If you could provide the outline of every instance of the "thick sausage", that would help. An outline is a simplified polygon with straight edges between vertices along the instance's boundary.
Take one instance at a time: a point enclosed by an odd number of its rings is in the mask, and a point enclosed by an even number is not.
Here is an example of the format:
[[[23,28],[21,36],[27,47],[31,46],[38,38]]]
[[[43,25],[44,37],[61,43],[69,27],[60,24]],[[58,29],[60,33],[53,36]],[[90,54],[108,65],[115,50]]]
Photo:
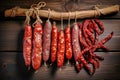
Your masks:
[[[57,44],[58,32],[58,27],[57,29],[56,24],[57,23],[53,22],[52,32],[52,36],[50,37],[52,37],[51,44],[51,61],[52,63],[55,62],[56,58],[57,54],[56,56],[57,50]]]
[[[33,46],[32,59],[32,65],[35,70],[38,70],[41,65],[42,59],[42,25],[40,23],[36,23],[34,27],[34,31],[33,40]]]
[[[65,48],[65,43],[64,34],[63,30],[60,30],[58,37],[58,45],[57,58],[57,65],[58,67],[62,67],[64,62],[64,58]]]
[[[77,24],[75,23],[74,22],[72,29],[72,45],[74,57],[75,61],[77,61],[80,54],[80,50],[81,52],[80,48],[79,37],[78,32],[79,34],[79,29]]]
[[[72,51],[71,38],[71,30],[69,25],[67,28],[66,26],[65,33],[65,49],[66,47],[65,51],[66,57],[69,61],[72,57]]]
[[[31,63],[31,55],[32,41],[32,27],[30,25],[26,25],[25,28],[24,36],[23,43],[23,55],[25,62],[26,66],[29,67],[30,67]]]
[[[51,39],[51,34],[52,26],[50,21],[48,20],[47,20],[44,27],[43,34],[43,59],[45,63],[48,61],[50,55],[50,51]]]

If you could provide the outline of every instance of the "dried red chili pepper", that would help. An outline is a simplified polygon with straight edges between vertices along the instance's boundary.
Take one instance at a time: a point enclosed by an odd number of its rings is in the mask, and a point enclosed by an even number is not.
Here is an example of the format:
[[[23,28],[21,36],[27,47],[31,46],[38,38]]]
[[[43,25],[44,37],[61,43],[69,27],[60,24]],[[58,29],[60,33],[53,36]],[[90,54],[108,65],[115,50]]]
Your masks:
[[[80,45],[82,45],[81,51],[82,50],[80,53],[79,59],[76,65],[77,69],[79,70],[83,67],[84,67],[88,70],[90,74],[94,74],[95,71],[98,67],[99,69],[100,64],[99,60],[103,60],[104,58],[100,56],[96,56],[98,55],[94,54],[94,51],[98,48],[105,48],[107,51],[108,49],[105,45],[104,47],[104,43],[108,41],[108,40],[112,38],[113,32],[105,38],[103,39],[99,42],[98,41],[98,36],[103,33],[104,29],[103,25],[100,21],[94,20],[96,21],[92,20],[85,20],[84,25],[83,23],[83,27],[82,24],[78,23],[79,28],[80,26],[79,35]],[[91,68],[89,67],[87,62],[91,63],[93,66],[93,70],[89,69]]]
[[[57,41],[58,37],[58,27],[57,29],[56,24],[57,23],[53,22],[52,32],[52,36],[50,37],[52,37],[51,44],[51,61],[52,63],[55,62],[57,54],[57,43],[58,39]]]
[[[35,24],[34,28],[33,41],[33,46],[32,59],[32,65],[35,70],[38,70],[41,65],[42,59],[42,36],[43,30],[42,32],[42,27],[41,22],[40,24],[39,22]]]

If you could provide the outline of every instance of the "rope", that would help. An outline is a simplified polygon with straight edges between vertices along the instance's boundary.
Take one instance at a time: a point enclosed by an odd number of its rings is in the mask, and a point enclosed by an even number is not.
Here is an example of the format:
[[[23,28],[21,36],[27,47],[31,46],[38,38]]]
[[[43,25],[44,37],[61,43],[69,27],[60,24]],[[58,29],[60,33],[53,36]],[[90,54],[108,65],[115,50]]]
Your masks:
[[[75,11],[75,23],[77,23],[77,11]]]
[[[69,15],[68,20],[68,26],[70,26],[70,22],[71,12],[69,12],[68,15]]]
[[[61,28],[63,31],[63,13],[61,11]]]
[[[39,11],[41,8],[46,6],[46,3],[44,2],[38,2],[40,3],[31,5],[32,10],[33,8],[33,13],[34,13],[33,17],[36,16],[36,21],[31,25],[34,27],[36,23],[42,23],[42,21],[39,16]]]
[[[42,23],[42,21],[39,16],[39,10],[37,9],[38,10],[34,10],[34,12],[36,16],[36,21],[31,25],[34,27],[36,23]]]
[[[99,10],[98,5],[95,5],[94,8],[95,9],[94,14],[95,17],[100,17],[98,16],[104,15],[102,11],[100,11],[100,8]]]
[[[51,10],[49,9],[48,8],[49,13],[48,14],[48,20],[49,20],[51,16],[50,13],[51,15]]]
[[[30,12],[29,10],[27,11],[26,11],[25,15],[26,13],[26,17],[25,24],[29,25],[30,23],[30,14],[29,16]]]

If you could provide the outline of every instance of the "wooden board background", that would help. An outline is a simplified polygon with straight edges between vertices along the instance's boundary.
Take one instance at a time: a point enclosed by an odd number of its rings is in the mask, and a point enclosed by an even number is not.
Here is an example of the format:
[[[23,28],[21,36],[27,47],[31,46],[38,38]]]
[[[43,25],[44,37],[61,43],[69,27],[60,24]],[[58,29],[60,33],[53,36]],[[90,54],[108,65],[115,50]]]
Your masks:
[[[40,0],[4,0],[0,1],[0,80],[46,80],[110,80],[114,79],[115,80],[119,80],[120,78],[120,42],[119,44],[120,38],[120,12],[116,13],[118,14],[109,15],[104,17],[100,17],[100,19],[104,24],[105,28],[105,32],[100,36],[100,40],[101,39],[106,36],[111,32],[114,31],[114,35],[112,39],[105,44],[107,46],[110,48],[110,52],[98,51],[95,53],[102,56],[104,56],[105,60],[100,62],[101,64],[100,68],[96,70],[96,73],[92,76],[88,75],[84,69],[81,70],[80,73],[76,73],[75,69],[73,64],[70,65],[66,64],[63,66],[62,71],[61,71],[54,65],[48,68],[47,68],[43,66],[39,69],[37,73],[36,73],[32,70],[28,71],[25,66],[22,54],[22,42],[24,30],[24,23],[25,17],[21,17],[7,18],[4,17],[4,10],[7,9],[11,8],[15,6],[21,6],[19,7],[29,8],[30,5],[34,3],[38,3]],[[42,9],[46,9],[50,8],[57,11],[68,11],[83,10],[92,9],[94,5],[98,4],[102,7],[118,4],[120,5],[120,0],[43,0],[41,1],[45,1],[47,4],[48,5],[44,8]],[[60,27],[60,21],[57,21],[57,26]],[[64,21],[64,26],[68,25],[67,24],[67,21]],[[41,19],[45,22],[46,19]],[[73,20],[72,20],[71,24],[75,21]],[[80,22],[84,20],[78,20]],[[51,20],[52,22],[54,21],[52,20]]]

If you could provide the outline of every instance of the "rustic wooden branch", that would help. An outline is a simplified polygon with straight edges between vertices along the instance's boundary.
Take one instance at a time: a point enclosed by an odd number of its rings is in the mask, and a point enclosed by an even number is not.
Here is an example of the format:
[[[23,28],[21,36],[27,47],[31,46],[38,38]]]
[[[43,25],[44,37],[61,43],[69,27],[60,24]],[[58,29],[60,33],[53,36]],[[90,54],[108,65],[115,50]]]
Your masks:
[[[72,17],[70,18],[73,19],[75,18],[75,12],[76,14],[78,19],[89,18],[90,18],[103,15],[107,15],[113,13],[115,13],[119,11],[119,5],[116,5],[112,6],[100,9],[97,8],[96,10],[89,10],[83,11],[71,12],[70,11],[71,15],[68,14],[70,13],[66,12],[58,12],[51,10],[51,12],[47,10],[39,10],[39,16],[41,17],[48,18],[48,15],[50,15],[50,18],[54,20],[60,20],[61,18],[61,13],[63,14],[63,19],[67,19],[70,17],[68,16]],[[25,13],[28,9],[21,8],[17,7],[16,9],[16,7],[11,9],[5,10],[5,17],[16,16],[25,16]],[[32,13],[31,16],[33,15]]]

